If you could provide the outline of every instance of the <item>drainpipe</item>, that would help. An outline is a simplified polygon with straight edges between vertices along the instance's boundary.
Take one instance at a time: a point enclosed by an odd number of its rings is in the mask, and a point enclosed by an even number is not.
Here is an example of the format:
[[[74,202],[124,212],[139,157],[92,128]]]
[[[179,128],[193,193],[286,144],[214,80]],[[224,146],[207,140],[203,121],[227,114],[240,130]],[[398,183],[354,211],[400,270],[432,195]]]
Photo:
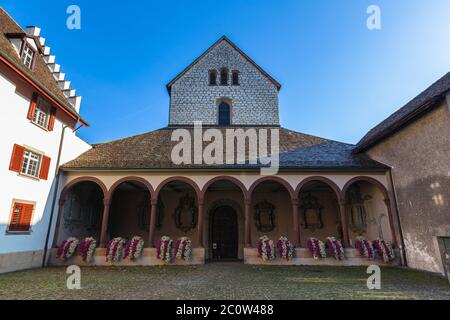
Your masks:
[[[51,210],[49,220],[44,249],[42,264],[43,269],[46,265],[47,254],[48,248],[48,244],[52,227],[52,223],[53,219],[57,196],[59,187],[60,177],[60,162],[62,153],[65,131],[69,126],[67,125],[63,125],[60,140],[56,165],[55,172],[55,185],[52,198]],[[72,132],[75,132],[81,128],[81,125]]]
[[[396,216],[399,229],[400,238],[400,242],[402,247],[401,253],[404,263],[407,268],[408,265],[408,260],[407,262],[406,252],[403,234],[402,225],[400,220],[399,207],[398,209],[397,195],[394,183],[392,172],[392,167],[389,167],[389,175],[390,183],[392,188],[394,199]]]

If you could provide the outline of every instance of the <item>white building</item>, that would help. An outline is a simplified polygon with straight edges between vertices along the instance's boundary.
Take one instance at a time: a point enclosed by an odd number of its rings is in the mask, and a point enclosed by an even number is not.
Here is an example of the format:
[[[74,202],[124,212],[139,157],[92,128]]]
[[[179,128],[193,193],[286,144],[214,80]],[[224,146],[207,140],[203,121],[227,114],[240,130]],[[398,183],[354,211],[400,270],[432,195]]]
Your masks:
[[[56,174],[58,165],[71,160],[91,147],[77,136],[74,130],[80,126],[88,126],[79,114],[81,97],[75,96],[75,90],[70,88],[70,83],[55,62],[55,56],[50,54],[50,48],[45,45],[45,39],[40,36],[40,29],[36,27],[28,27],[25,31],[0,7],[0,105],[2,109],[3,124],[0,129],[2,151],[0,158],[0,273],[41,266],[43,261],[43,256],[53,204],[54,189],[59,183]]]

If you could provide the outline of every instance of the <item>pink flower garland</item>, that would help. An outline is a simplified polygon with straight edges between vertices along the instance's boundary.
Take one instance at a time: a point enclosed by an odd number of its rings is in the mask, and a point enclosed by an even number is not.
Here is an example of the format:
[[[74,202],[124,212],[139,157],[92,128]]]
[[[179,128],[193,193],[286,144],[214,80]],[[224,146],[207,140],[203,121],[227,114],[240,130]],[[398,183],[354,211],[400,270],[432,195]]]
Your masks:
[[[125,242],[126,241],[122,238],[118,237],[109,241],[108,244],[106,252],[106,261],[112,261],[117,262],[121,260],[123,255],[123,249]]]
[[[144,242],[142,238],[138,236],[135,236],[129,241],[127,243],[124,250],[124,259],[128,258],[131,260],[135,260],[139,258],[141,256],[143,248]]]
[[[278,254],[280,258],[288,260],[293,258],[294,253],[294,247],[290,241],[285,237],[281,237],[277,242]]]
[[[381,239],[377,239],[379,240],[374,240],[372,243],[374,249],[377,254],[378,257],[386,263],[387,263],[395,259],[395,255],[392,246]]]
[[[334,255],[334,256],[336,260],[341,260],[345,258],[345,255],[343,247],[340,241],[336,239],[333,237],[328,237],[325,246],[328,254],[330,255]]]
[[[266,236],[261,236],[258,242],[258,257],[264,260],[264,261],[269,260],[274,260],[275,258],[275,250],[274,245],[272,240],[271,240]]]
[[[157,242],[157,247],[156,245],[157,254],[157,258],[161,260],[163,260],[167,263],[170,263],[172,259],[172,248],[173,240],[170,239],[170,237],[164,236],[159,240]]]
[[[360,255],[360,256],[365,257],[369,259],[373,259],[374,258],[374,254],[372,246],[369,242],[362,237],[358,237],[355,242],[355,246],[357,249]]]
[[[79,248],[79,252],[83,260],[84,261],[88,262],[92,259],[96,246],[96,241],[93,237],[89,237],[80,241]]]
[[[74,238],[69,238],[66,240],[64,240],[58,248],[56,255],[58,259],[66,260],[73,256],[75,252],[79,242],[78,239]]]
[[[326,258],[326,254],[325,247],[324,243],[320,240],[315,238],[310,238],[307,243],[309,250],[313,256],[314,259]]]

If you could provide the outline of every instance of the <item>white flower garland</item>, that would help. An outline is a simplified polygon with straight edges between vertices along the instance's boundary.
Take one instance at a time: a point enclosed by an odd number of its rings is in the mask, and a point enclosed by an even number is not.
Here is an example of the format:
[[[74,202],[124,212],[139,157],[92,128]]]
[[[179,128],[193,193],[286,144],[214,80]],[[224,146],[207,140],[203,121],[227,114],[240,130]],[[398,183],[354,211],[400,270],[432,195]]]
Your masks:
[[[275,258],[275,249],[273,241],[269,239],[265,234],[264,236],[260,237],[258,245],[258,249],[260,257],[263,261],[274,260]]]
[[[118,237],[116,238],[115,238],[110,241],[107,249],[106,258],[107,261],[118,262],[123,258],[123,251],[126,241],[124,238]]]
[[[126,247],[125,250],[125,257],[123,258],[128,258],[131,260],[135,260],[141,257],[144,245],[144,240],[141,238],[143,237],[135,236],[128,242]]]
[[[374,257],[374,251],[371,244],[363,237],[362,236],[358,236],[357,238],[356,236],[355,246],[359,251],[361,256],[362,256],[369,259],[373,259]]]
[[[327,240],[326,244],[329,246],[329,249],[333,254],[336,260],[342,260],[345,258],[345,254],[344,249],[341,242],[334,237],[328,237]]]
[[[392,246],[391,243],[385,241],[381,239],[376,239],[378,240],[374,240],[372,244],[373,244],[374,250],[377,254],[383,261],[383,262],[387,263],[395,259],[395,254]],[[381,250],[381,255],[380,253]]]
[[[295,249],[291,242],[289,241],[287,237],[283,236],[281,237],[280,237],[277,243],[278,248],[279,252],[280,258],[289,260],[293,258],[294,253]]]
[[[166,262],[166,263],[170,263],[172,260],[172,250],[173,240],[169,238],[171,237],[165,236],[164,236],[159,240],[159,245],[157,249],[157,258]]]
[[[83,256],[83,257],[86,262],[91,262],[93,258],[94,254],[97,244],[96,240],[92,237],[88,237],[83,240],[84,244],[84,245],[89,244],[89,246],[86,251],[85,256]],[[81,250],[81,242],[80,245],[79,250]],[[83,253],[81,254],[83,255]]]
[[[176,245],[177,247],[176,258],[179,259],[189,260],[191,258],[192,248],[192,243],[190,239],[186,237],[183,237],[178,240]]]
[[[327,256],[326,252],[325,245],[321,240],[314,238],[310,238],[308,242],[308,245],[312,254],[314,259],[317,260],[321,258],[326,258]]]
[[[75,237],[71,237],[69,238],[63,242],[59,251],[57,254],[58,258],[62,260],[66,260],[72,257],[74,254],[76,250],[79,243],[78,239],[74,238]]]

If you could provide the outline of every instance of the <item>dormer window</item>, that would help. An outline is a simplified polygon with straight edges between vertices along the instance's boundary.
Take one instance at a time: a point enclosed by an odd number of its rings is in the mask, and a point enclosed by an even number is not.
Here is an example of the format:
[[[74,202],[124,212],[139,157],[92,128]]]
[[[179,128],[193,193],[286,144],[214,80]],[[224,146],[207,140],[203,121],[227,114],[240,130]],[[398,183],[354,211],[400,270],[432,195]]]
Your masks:
[[[209,73],[209,85],[213,86],[217,85],[217,71],[215,70],[210,70]]]
[[[232,75],[232,85],[234,86],[238,86],[239,84],[239,72],[237,70],[233,70]]]
[[[21,56],[21,60],[24,64],[26,66],[30,69],[32,69],[33,65],[34,55],[35,57],[35,52],[31,46],[26,42],[24,42],[24,47],[23,47]]]
[[[38,99],[38,102],[35,110],[33,115],[32,122],[39,126],[43,128],[48,129],[50,117],[51,115],[51,107],[47,102],[42,99]]]
[[[226,68],[222,68],[220,72],[220,85],[228,85],[228,69]]]

